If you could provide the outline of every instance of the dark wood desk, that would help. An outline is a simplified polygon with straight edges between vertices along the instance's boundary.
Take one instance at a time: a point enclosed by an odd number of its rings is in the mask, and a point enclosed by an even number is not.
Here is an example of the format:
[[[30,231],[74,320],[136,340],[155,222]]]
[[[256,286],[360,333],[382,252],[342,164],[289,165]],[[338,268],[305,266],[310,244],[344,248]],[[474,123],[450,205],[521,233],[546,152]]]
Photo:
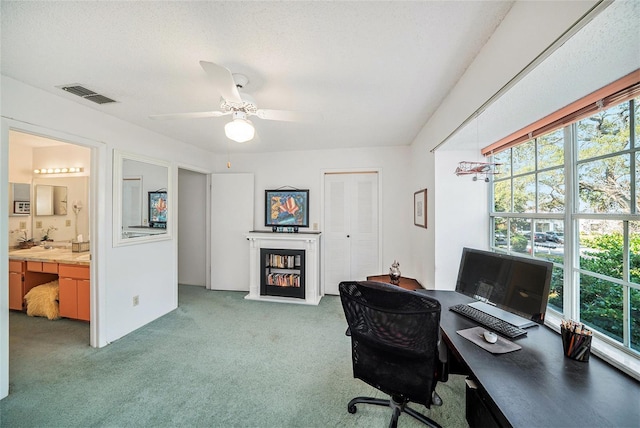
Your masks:
[[[439,300],[442,306],[441,325],[444,340],[451,354],[465,369],[479,387],[470,394],[476,394],[476,405],[479,399],[499,426],[530,427],[638,427],[640,422],[640,382],[618,370],[593,355],[588,362],[579,362],[564,357],[560,335],[543,325],[529,328],[527,336],[515,340],[523,349],[506,354],[493,355],[459,335],[455,331],[478,326],[472,321],[447,309],[452,305],[473,300],[453,291],[422,290],[426,294]],[[467,390],[467,419],[470,419],[469,410],[470,390]],[[470,426],[476,425],[472,414]]]
[[[410,290],[419,290],[423,289],[422,285],[416,280],[412,278],[404,277],[401,276],[398,286]],[[389,274],[385,275],[368,276],[367,281],[374,281],[386,283],[391,283]]]

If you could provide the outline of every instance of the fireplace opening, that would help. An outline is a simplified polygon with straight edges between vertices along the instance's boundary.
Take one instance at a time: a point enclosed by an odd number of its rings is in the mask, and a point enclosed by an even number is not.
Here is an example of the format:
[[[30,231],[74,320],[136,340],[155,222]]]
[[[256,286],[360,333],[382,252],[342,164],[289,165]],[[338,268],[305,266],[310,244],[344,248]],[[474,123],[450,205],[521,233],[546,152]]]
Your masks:
[[[264,296],[275,296],[305,299],[305,250],[276,249],[260,248],[261,262],[261,271],[260,294]]]

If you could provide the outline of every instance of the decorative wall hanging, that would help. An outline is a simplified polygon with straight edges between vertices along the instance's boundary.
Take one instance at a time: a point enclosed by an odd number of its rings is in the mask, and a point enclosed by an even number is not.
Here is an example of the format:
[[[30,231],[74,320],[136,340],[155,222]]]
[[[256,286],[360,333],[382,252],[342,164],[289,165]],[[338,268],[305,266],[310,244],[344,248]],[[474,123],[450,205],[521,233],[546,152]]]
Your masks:
[[[485,182],[490,182],[489,176],[497,174],[500,174],[499,168],[501,164],[497,163],[473,162],[467,161],[459,162],[458,166],[455,171],[456,176],[469,175],[473,175],[473,181],[477,181],[479,176],[483,176]]]
[[[427,228],[427,189],[423,189],[414,193],[414,224],[420,227]]]

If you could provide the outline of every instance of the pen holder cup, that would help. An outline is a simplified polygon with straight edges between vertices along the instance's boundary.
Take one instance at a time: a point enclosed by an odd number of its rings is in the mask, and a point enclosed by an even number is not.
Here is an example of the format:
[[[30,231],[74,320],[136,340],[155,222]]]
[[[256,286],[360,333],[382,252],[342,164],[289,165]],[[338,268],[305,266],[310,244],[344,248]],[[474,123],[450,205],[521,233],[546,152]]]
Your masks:
[[[563,349],[565,357],[584,362],[588,362],[590,354],[591,346],[592,336],[574,332],[565,328],[561,328],[561,332],[563,345]]]

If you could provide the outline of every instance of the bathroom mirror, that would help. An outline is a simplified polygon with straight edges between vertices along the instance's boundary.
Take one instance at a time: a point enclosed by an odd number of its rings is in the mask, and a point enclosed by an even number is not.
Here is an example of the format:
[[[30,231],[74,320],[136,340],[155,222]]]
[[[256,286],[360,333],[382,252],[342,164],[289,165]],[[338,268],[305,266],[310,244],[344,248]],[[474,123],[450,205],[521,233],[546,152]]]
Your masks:
[[[35,215],[39,216],[58,215],[67,216],[67,186],[60,186],[37,184],[39,185],[35,185],[35,198],[36,202],[35,207]]]
[[[113,238],[114,246],[127,245],[170,239],[170,223],[172,202],[171,181],[171,169],[169,163],[139,155],[114,150],[113,165],[113,180],[114,234]],[[156,195],[160,193],[164,196],[161,204],[148,195]],[[160,211],[162,222],[157,222],[158,210]]]

